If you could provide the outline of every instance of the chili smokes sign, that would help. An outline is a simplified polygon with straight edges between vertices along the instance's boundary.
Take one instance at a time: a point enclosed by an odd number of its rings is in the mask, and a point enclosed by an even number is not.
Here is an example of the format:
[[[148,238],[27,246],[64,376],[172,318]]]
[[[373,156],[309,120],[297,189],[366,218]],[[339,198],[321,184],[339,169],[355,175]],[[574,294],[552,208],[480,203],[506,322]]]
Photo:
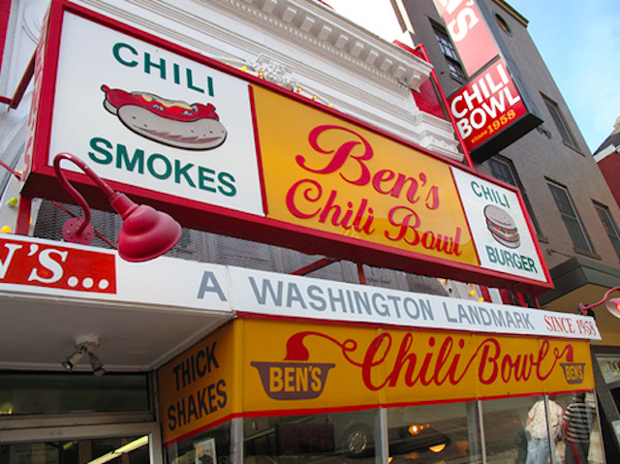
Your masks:
[[[45,58],[41,80],[47,91],[39,92],[39,107],[54,104],[50,119],[36,124],[31,170],[23,194],[54,199],[66,198],[53,176],[52,162],[56,153],[69,152],[80,157],[117,189],[164,208],[185,226],[290,247],[300,251],[488,285],[507,286],[534,294],[551,287],[549,274],[532,237],[516,190],[341,114],[295,96],[219,63],[63,1],[52,3]],[[500,197],[511,197],[509,215],[518,218],[519,250],[506,241],[494,241],[496,260],[488,258],[486,242],[473,233],[483,217],[463,204],[477,193],[453,178],[469,176]],[[70,179],[92,189],[78,173]]]
[[[70,152],[86,159],[95,171],[104,178],[179,197],[261,215],[262,210],[256,151],[253,136],[248,83],[202,64],[135,38],[127,36],[73,14],[64,14],[59,57],[48,164],[58,152]],[[75,46],[88,37],[89,47]]]

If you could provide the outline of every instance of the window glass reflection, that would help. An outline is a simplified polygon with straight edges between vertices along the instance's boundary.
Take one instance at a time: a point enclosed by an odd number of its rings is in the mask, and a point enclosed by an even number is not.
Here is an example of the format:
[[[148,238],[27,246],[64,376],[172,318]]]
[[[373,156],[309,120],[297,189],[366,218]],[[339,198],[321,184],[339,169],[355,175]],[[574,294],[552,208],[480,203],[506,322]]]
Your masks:
[[[187,439],[178,442],[166,448],[167,460],[166,462],[170,464],[230,464],[230,421]]]
[[[596,409],[596,399],[594,393],[581,392],[573,394],[558,396],[557,400],[564,410],[562,440],[557,442],[557,450],[562,463],[569,464],[601,464],[605,462],[600,429]]]
[[[149,436],[140,437],[116,437],[52,442],[26,443],[0,445],[0,464],[133,464],[149,464]]]
[[[117,374],[109,373],[102,377],[96,377],[89,373],[41,373],[19,372],[1,372],[0,377],[0,415],[20,415],[113,412],[150,411],[148,375],[144,374]]]
[[[389,452],[392,464],[401,463],[421,464],[432,463],[480,463],[478,423],[476,419],[476,410],[475,403],[454,403],[424,406],[416,406],[400,408],[392,408],[388,410],[388,424]]]
[[[527,462],[528,446],[528,438],[530,434],[526,429],[528,414],[536,403],[544,398],[541,397],[514,397],[482,402],[483,418],[485,433],[487,463],[498,464],[512,463],[523,464]]]
[[[356,412],[280,417],[245,418],[244,423],[244,456],[246,464],[272,464],[306,462],[310,460],[314,463],[338,463],[347,462],[363,464],[375,464],[376,443],[380,442],[378,434],[378,410]]]

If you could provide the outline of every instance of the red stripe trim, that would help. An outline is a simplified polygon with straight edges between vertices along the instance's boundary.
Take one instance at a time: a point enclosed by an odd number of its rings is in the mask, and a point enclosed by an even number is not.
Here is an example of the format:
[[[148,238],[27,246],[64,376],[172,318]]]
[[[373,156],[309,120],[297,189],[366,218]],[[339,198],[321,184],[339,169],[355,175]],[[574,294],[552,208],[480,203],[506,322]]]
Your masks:
[[[8,32],[8,27],[9,23],[11,6],[12,2],[10,1],[2,1],[0,4],[0,71],[2,70],[2,66],[3,62],[4,52],[6,44],[6,39]]]

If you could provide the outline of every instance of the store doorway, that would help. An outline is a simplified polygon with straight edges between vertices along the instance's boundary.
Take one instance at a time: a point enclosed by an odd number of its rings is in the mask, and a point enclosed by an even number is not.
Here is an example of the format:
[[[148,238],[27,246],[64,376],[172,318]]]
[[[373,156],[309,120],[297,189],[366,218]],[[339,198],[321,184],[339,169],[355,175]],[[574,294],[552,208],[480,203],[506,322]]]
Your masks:
[[[76,440],[66,440],[10,444],[0,445],[0,464],[139,464],[150,464],[149,449],[149,435],[122,437],[110,437]]]
[[[161,440],[158,424],[153,422],[138,424],[134,423],[73,426],[39,427],[29,427],[0,430],[0,464],[162,464]]]

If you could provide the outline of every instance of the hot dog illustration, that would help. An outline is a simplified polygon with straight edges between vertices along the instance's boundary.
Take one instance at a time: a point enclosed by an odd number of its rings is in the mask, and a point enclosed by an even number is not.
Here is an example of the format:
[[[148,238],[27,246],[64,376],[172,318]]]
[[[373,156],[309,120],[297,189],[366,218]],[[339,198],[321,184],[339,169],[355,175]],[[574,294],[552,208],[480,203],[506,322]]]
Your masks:
[[[189,104],[183,101],[176,101],[168,100],[148,92],[127,92],[121,89],[111,89],[106,84],[100,88],[107,94],[103,105],[105,109],[117,116],[122,123],[132,131],[142,136],[157,142],[177,148],[193,150],[210,150],[223,144],[227,136],[227,131],[221,122],[212,104],[204,105],[200,103]]]

